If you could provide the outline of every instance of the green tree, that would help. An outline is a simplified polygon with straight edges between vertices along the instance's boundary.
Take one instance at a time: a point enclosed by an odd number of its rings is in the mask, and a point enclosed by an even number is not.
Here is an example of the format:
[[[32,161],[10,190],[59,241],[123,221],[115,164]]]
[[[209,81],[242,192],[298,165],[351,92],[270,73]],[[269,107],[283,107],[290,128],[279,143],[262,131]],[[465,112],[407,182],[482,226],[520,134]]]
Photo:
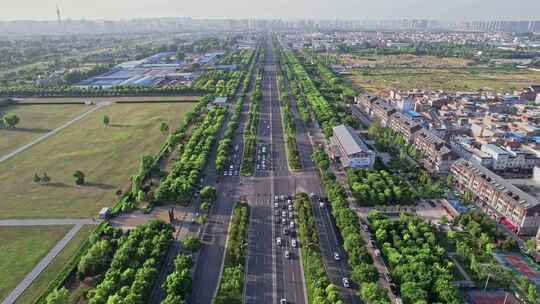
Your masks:
[[[35,174],[33,179],[34,183],[40,183],[42,180],[40,176],[36,173]]]
[[[212,203],[216,201],[217,197],[217,191],[215,187],[211,186],[206,186],[201,190],[200,195],[201,200],[210,202]]]
[[[73,176],[76,180],[75,181],[76,185],[83,185],[85,182],[85,175],[82,171],[78,170],[73,174]]]
[[[184,239],[183,244],[183,246],[188,250],[192,252],[196,252],[197,251],[201,248],[202,244],[198,238],[192,236],[188,236]]]
[[[52,180],[51,179],[47,174],[48,173],[44,172],[43,177],[41,179],[42,182],[44,183],[48,183]]]
[[[13,128],[20,122],[20,118],[15,114],[11,113],[7,113],[2,119],[4,125],[8,128]]]
[[[211,205],[209,203],[205,202],[202,202],[200,206],[200,210],[206,213],[208,213],[210,209]]]
[[[166,134],[169,132],[169,127],[167,123],[165,122],[161,122],[161,123],[159,128],[161,133]]]
[[[110,124],[110,120],[109,116],[105,115],[103,117],[103,123],[106,127],[107,126]]]
[[[63,288],[59,289],[56,289],[49,294],[46,299],[46,304],[68,304],[69,302],[69,294],[67,289]]]

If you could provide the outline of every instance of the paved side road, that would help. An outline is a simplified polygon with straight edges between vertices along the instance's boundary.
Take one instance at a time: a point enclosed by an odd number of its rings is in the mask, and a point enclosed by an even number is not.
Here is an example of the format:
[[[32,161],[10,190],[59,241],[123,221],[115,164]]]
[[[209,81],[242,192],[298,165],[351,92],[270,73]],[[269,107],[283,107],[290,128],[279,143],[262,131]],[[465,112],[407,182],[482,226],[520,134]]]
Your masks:
[[[53,248],[34,268],[16,287],[2,302],[1,304],[13,304],[17,299],[31,284],[38,276],[52,261],[63,249],[73,238],[84,225],[79,223],[74,226]]]
[[[101,102],[87,111],[83,113],[69,121],[57,128],[45,134],[40,137],[35,139],[28,143],[15,149],[15,150],[11,152],[6,155],[0,157],[0,163],[5,161],[13,157],[35,145],[44,140],[56,134],[62,130],[79,121],[102,107],[110,104],[110,102]]]
[[[15,219],[9,220],[0,220],[0,226],[37,226],[58,225],[80,225],[99,224],[102,220],[86,219]]]

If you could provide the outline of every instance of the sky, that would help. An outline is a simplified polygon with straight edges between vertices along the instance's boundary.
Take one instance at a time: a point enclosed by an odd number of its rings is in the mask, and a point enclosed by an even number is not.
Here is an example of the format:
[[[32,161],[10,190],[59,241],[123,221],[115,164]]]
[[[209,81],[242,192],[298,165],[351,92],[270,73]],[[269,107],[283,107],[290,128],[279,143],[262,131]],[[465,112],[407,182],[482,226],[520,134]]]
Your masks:
[[[431,19],[449,21],[480,20],[540,20],[540,0],[0,0],[0,21],[15,20],[47,20],[56,19],[56,3],[60,6],[63,18],[80,19],[124,19],[158,17],[229,18],[290,18],[313,19]]]

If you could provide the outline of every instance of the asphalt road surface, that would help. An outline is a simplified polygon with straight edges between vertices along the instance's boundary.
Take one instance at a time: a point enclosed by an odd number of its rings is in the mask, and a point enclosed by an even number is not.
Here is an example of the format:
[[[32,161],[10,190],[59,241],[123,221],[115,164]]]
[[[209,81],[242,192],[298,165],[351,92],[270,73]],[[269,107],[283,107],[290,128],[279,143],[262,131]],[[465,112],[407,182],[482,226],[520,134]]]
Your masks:
[[[325,144],[323,137],[316,125],[311,128],[307,127],[300,118],[297,105],[288,83],[287,84],[289,94],[291,109],[296,121],[296,139],[302,165],[302,170],[293,174],[294,183],[297,192],[303,192],[316,195],[316,197],[311,199],[313,209],[320,241],[320,247],[326,268],[327,274],[332,283],[339,287],[342,295],[347,303],[361,303],[361,301],[355,294],[358,288],[353,283],[351,279],[351,273],[344,249],[342,247],[343,242],[336,226],[331,211],[330,206],[326,201],[321,207],[319,198],[325,196],[321,178],[315,165],[311,158],[313,151],[313,147]],[[342,282],[343,278],[348,278],[352,288],[344,288]],[[337,252],[340,258],[337,261],[333,255]]]
[[[281,214],[276,216],[273,206],[274,196],[292,196],[295,192],[295,186],[287,165],[282,122],[278,98],[276,75],[276,71],[269,39],[267,39],[265,62],[262,83],[263,88],[258,135],[257,160],[259,167],[251,181],[252,190],[249,196],[252,203],[252,213],[249,237],[249,246],[246,273],[245,298],[244,303],[278,303],[282,299],[286,299],[290,303],[307,303],[305,286],[300,256],[298,248],[292,248],[290,240],[297,237],[293,234],[283,235],[284,225],[290,225],[291,219],[287,211],[286,224],[277,224],[276,220],[281,218]],[[276,246],[276,239],[279,235],[282,240],[282,246]],[[287,249],[290,253],[290,258],[284,257]],[[265,165],[263,170],[263,161]]]
[[[217,189],[218,198],[212,210],[207,224],[201,235],[201,239],[203,246],[199,252],[193,278],[193,286],[190,304],[211,304],[217,292],[223,264],[229,222],[233,207],[235,202],[239,200],[244,199],[242,193],[244,188],[242,178],[235,173],[240,168],[243,152],[243,136],[242,132],[247,119],[249,108],[249,101],[248,97],[253,88],[255,80],[255,72],[251,77],[250,87],[244,99],[242,111],[240,117],[239,126],[232,140],[233,153],[232,157],[233,165],[232,175],[223,176],[223,173],[218,177],[215,171],[215,151],[211,158],[211,165],[207,169],[205,173],[207,177],[204,183],[210,185],[215,184]],[[232,99],[233,103],[237,99]]]

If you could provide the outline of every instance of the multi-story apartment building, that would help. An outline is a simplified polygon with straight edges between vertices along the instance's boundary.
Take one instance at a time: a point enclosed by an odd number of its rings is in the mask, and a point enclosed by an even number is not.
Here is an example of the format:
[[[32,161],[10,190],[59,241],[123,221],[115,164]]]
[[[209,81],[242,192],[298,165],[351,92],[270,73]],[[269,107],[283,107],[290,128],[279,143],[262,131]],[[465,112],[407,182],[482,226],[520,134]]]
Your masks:
[[[414,134],[414,144],[417,150],[418,150],[424,155],[425,167],[431,171],[448,172],[451,165],[457,158],[456,156],[447,145],[445,141],[424,128]]]
[[[461,159],[453,163],[451,168],[451,172],[454,177],[457,190],[462,193],[469,191],[473,196],[474,203],[494,219],[503,224],[516,233],[522,235],[532,235],[536,234],[540,225],[540,202],[536,199],[508,182],[491,171],[482,166],[466,160]]]
[[[391,116],[393,114],[396,112],[396,108],[384,100],[374,96],[365,94],[355,98],[355,101],[361,106],[363,111],[372,117],[378,120],[383,127],[387,126]]]
[[[399,112],[395,112],[397,113],[392,114],[388,127],[398,133],[402,135],[409,144],[413,142],[414,138],[414,134],[419,131],[423,127],[417,122],[416,122],[405,114]]]
[[[492,169],[496,171],[515,170],[519,170],[532,171],[538,160],[538,158],[533,154],[525,151],[521,151],[507,150],[496,145],[492,144],[485,144],[481,146],[481,150],[491,156],[492,160]]]

